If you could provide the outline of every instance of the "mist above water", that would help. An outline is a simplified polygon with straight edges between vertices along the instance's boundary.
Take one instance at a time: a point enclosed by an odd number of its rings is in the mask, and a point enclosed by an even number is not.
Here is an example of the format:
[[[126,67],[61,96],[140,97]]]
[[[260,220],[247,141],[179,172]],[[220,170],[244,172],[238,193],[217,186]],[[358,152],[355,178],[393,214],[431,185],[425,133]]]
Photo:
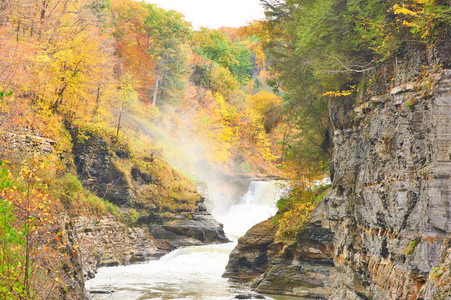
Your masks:
[[[160,145],[167,160],[171,165],[189,176],[197,178],[196,183],[200,193],[206,197],[206,205],[209,211],[219,215],[226,214],[231,204],[236,204],[239,200],[246,192],[249,181],[234,179],[234,176],[223,172],[221,166],[214,164],[209,161],[206,146],[191,132],[186,128],[179,128],[172,135],[156,125],[148,121],[143,120],[133,115],[127,114],[127,121],[130,126],[140,133],[148,136]]]
[[[147,264],[107,268],[100,269],[94,279],[87,281],[86,285],[88,290],[115,291],[107,295],[94,295],[92,300],[105,299],[117,300],[150,299],[229,299],[233,289],[226,279],[221,278],[224,267],[227,263],[229,254],[235,245],[230,243],[225,245],[218,245],[182,248],[174,251],[157,261],[153,261]]]

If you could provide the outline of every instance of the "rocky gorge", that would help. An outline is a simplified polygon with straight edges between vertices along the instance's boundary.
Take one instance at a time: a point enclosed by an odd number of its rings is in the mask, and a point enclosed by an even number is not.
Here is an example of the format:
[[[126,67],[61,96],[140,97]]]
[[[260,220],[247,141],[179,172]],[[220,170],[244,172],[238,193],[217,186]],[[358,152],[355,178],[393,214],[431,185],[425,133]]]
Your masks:
[[[229,241],[225,235],[222,225],[208,213],[204,203],[205,197],[200,195],[194,185],[185,190],[181,190],[170,197],[176,205],[172,207],[166,206],[162,207],[153,201],[157,197],[148,194],[148,185],[160,185],[159,178],[155,178],[150,166],[157,163],[156,158],[148,157],[144,165],[140,165],[140,161],[134,160],[126,150],[114,150],[99,137],[91,135],[89,139],[82,143],[75,143],[73,148],[74,160],[78,177],[83,185],[96,194],[125,209],[132,209],[139,214],[133,226],[119,222],[114,216],[98,218],[79,217],[74,221],[77,230],[82,248],[86,252],[84,256],[87,260],[86,269],[88,274],[94,274],[96,267],[124,265],[142,262],[158,258],[182,246],[201,245],[213,243],[225,243]],[[183,175],[174,170],[168,170],[170,176],[174,176],[176,180],[182,180]]]
[[[362,89],[352,95],[330,100],[329,107],[333,152],[330,165],[331,191],[313,214],[309,223],[299,232],[292,243],[283,243],[276,239],[277,228],[271,219],[257,225],[241,238],[232,253],[224,276],[238,282],[251,282],[258,293],[290,295],[310,299],[451,299],[450,211],[451,189],[451,42],[445,41],[436,44],[433,48],[404,44],[395,57],[372,71]],[[116,206],[119,212],[130,217],[122,220],[112,213],[92,214],[88,211],[75,213],[69,209],[59,217],[58,232],[65,228],[64,242],[74,268],[71,284],[83,292],[82,277],[93,277],[98,267],[133,264],[156,259],[182,246],[229,242],[221,225],[207,212],[205,195],[181,173],[162,161],[157,149],[148,148],[138,159],[129,149],[114,145],[94,133],[86,132],[83,140],[75,129],[67,126],[73,143],[69,160],[64,160],[65,153],[59,157],[86,190]],[[58,143],[35,132],[9,130],[3,137],[1,152],[8,152],[18,159],[30,157],[33,152],[51,154]]]
[[[293,295],[310,299],[451,299],[449,227],[451,223],[449,211],[451,194],[451,43],[447,39],[430,48],[405,44],[392,60],[372,72],[370,86],[340,100],[332,99],[329,104],[329,113],[333,135],[332,140],[334,147],[330,168],[332,190],[316,210],[310,222],[298,234],[293,244],[274,243],[275,230],[261,238],[269,226],[265,222],[257,225],[243,237],[231,255],[225,276],[240,282],[252,281],[257,292]]]
[[[61,201],[65,207],[63,212],[57,216],[51,231],[60,232],[58,239],[64,246],[74,270],[73,275],[65,279],[79,297],[85,294],[83,279],[94,278],[97,268],[141,263],[156,259],[182,246],[203,245],[229,242],[220,223],[207,211],[206,204],[208,194],[204,183],[195,184],[180,172],[167,165],[159,153],[150,153],[143,159],[138,159],[127,149],[117,147],[95,133],[86,132],[86,139],[78,140],[78,129],[67,124],[73,142],[71,151],[53,159],[63,163],[62,180],[66,180],[67,191],[61,192]],[[43,137],[27,128],[8,128],[2,139],[0,158],[17,162],[39,156],[49,157],[59,145],[56,141]],[[115,211],[97,211],[91,207],[76,207],[72,194],[84,190],[115,205]],[[166,188],[164,180],[170,180],[171,188]],[[153,188],[151,193],[148,188]]]

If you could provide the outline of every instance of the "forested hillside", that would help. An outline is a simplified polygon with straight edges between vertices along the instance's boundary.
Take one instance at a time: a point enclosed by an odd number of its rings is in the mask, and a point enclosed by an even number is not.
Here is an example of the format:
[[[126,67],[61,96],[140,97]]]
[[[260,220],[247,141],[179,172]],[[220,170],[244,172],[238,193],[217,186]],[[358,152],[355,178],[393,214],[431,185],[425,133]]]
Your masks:
[[[76,298],[83,293],[83,271],[94,263],[89,258],[89,250],[74,232],[85,215],[91,221],[110,215],[119,222],[132,226],[151,224],[173,226],[191,220],[194,214],[203,213],[202,200],[193,181],[201,184],[196,172],[197,157],[188,155],[188,149],[195,149],[212,167],[213,171],[230,176],[241,174],[248,176],[281,176],[288,133],[293,130],[280,113],[283,99],[267,87],[268,67],[265,54],[258,45],[258,39],[240,35],[235,28],[193,30],[180,13],[163,9],[151,3],[131,1],[1,1],[0,6],[0,152],[1,165],[0,182],[2,219],[0,225],[0,296],[6,299]],[[154,235],[163,237],[157,246],[162,252],[177,247],[164,239],[164,229],[155,229]],[[223,240],[218,224],[209,221],[214,231],[219,229],[217,241]],[[96,264],[111,263],[101,258]]]
[[[21,4],[5,2],[2,6],[2,102],[8,114],[3,115],[11,127],[18,120],[36,131],[45,129],[45,137],[57,139],[63,121],[84,130],[96,130],[115,137],[117,142],[122,142],[123,138],[121,119],[124,114],[131,113],[155,122],[166,121],[177,130],[178,122],[190,122],[189,127],[199,136],[213,140],[212,153],[219,151],[218,155],[211,155],[221,162],[229,161],[226,153],[238,138],[247,152],[255,148],[254,155],[236,149],[230,160],[240,165],[245,164],[247,157],[256,156],[261,164],[281,159],[280,149],[271,148],[268,143],[272,136],[281,135],[282,128],[276,133],[269,135],[273,128],[268,119],[266,129],[262,125],[267,118],[264,114],[269,108],[279,105],[281,100],[274,94],[256,94],[264,90],[267,71],[264,52],[256,50],[256,41],[227,36],[227,28],[222,31],[206,29],[194,31],[179,12],[163,10],[155,5],[130,1],[107,2],[51,3],[37,4],[33,2]],[[190,120],[180,120],[167,112],[173,110],[190,114]],[[27,107],[18,115],[19,103]],[[257,168],[256,163],[249,163],[253,170]],[[216,126],[209,126],[208,122],[213,122]],[[58,141],[62,148],[65,143]],[[46,129],[39,124],[45,123]]]

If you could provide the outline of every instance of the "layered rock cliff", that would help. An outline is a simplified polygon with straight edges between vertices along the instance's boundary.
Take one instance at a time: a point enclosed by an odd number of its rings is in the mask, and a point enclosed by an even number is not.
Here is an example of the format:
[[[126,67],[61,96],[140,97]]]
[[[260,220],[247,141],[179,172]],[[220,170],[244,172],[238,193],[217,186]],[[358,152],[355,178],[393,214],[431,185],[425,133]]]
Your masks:
[[[339,298],[348,297],[348,291],[359,294],[361,298],[378,299],[415,299],[428,293],[425,283],[431,280],[433,269],[441,267],[448,250],[447,242],[451,220],[448,212],[451,199],[451,158],[449,153],[451,144],[451,77],[449,48],[436,49],[427,51],[406,46],[393,64],[383,70],[393,71],[394,84],[384,77],[376,78],[377,83],[353,110],[343,110],[333,102],[330,107],[332,124],[334,128],[333,179],[333,191],[325,200],[326,223],[334,233],[334,261],[337,268],[344,271],[347,277],[343,293],[334,295]]]
[[[359,93],[340,100],[332,100],[329,105],[334,147],[331,164],[332,192],[324,199],[322,211],[299,234],[293,246],[269,244],[266,251],[268,264],[260,278],[253,283],[260,292],[276,292],[321,299],[451,299],[450,273],[451,187],[451,45],[448,40],[431,49],[404,45],[393,61],[388,62],[371,75],[372,85]],[[277,278],[283,278],[282,284],[276,282],[282,289],[265,288]],[[316,252],[321,259],[311,257]],[[273,249],[287,249],[279,253]],[[298,249],[309,249],[303,252]]]
[[[116,220],[114,216],[94,217],[79,216],[74,219],[74,227],[73,231],[76,232],[78,243],[80,246],[84,275],[88,278],[92,278],[98,267],[125,265],[142,262],[158,258],[163,255],[158,249],[155,244],[154,239],[147,228],[135,227],[130,227]]]

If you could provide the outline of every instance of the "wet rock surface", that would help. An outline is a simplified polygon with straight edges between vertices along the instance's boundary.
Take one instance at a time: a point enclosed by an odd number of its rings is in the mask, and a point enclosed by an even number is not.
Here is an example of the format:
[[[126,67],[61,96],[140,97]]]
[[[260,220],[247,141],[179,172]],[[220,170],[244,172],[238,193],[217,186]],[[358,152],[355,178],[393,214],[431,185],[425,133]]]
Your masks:
[[[333,235],[328,229],[322,227],[320,214],[322,210],[322,206],[316,210],[314,219],[298,234],[295,242],[291,245],[271,245],[268,252],[270,265],[267,271],[253,283],[254,287],[259,293],[278,294],[283,294],[304,297],[308,299],[325,299],[338,287],[337,275],[332,258],[333,247],[332,243]]]
[[[245,235],[239,239],[236,248],[231,252],[228,265],[223,276],[237,282],[247,282],[251,281],[265,272],[268,268],[268,247],[274,242],[276,230],[271,218],[252,227]]]
[[[257,295],[253,294],[240,294],[235,296],[236,299],[265,299],[265,297],[261,295],[255,294]]]

